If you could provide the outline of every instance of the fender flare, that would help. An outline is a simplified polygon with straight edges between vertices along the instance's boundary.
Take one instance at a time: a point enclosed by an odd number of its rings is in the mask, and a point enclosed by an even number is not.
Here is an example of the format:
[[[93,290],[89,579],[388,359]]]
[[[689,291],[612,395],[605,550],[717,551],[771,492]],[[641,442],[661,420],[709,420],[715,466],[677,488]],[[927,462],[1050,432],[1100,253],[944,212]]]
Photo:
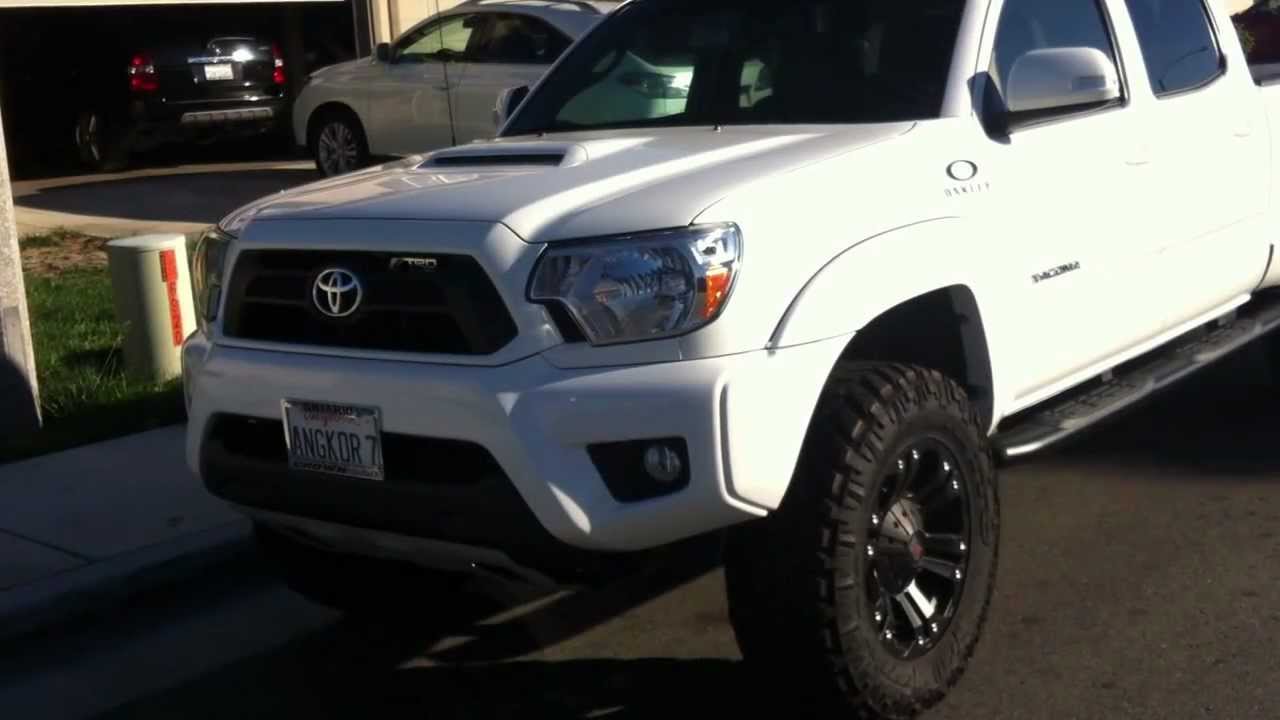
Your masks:
[[[778,322],[768,343],[771,349],[803,345],[857,332],[887,311],[932,292],[948,289],[961,311],[974,316],[962,331],[971,367],[980,368],[991,394],[982,413],[993,430],[1003,404],[996,378],[1000,377],[997,358],[1003,356],[996,342],[1004,335],[991,330],[1004,323],[997,303],[991,297],[1001,281],[999,264],[983,264],[981,250],[975,251],[975,240],[984,236],[982,229],[966,218],[945,216],[896,227],[863,239],[840,252],[821,267],[798,292]],[[912,273],[902,273],[902,268],[912,268]]]

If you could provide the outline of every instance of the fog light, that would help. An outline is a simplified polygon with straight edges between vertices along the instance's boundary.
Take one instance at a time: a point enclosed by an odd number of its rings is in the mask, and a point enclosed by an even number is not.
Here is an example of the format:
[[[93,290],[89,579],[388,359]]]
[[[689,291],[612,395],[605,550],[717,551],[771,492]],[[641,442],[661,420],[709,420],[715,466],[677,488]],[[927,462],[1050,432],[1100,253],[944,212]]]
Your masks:
[[[673,494],[688,486],[690,481],[689,453],[686,441],[678,436],[588,445],[587,452],[614,500],[625,503],[653,499]]]
[[[653,479],[665,485],[669,485],[679,479],[683,469],[683,464],[678,454],[671,448],[665,445],[657,444],[651,446],[645,451],[644,462],[645,469]]]

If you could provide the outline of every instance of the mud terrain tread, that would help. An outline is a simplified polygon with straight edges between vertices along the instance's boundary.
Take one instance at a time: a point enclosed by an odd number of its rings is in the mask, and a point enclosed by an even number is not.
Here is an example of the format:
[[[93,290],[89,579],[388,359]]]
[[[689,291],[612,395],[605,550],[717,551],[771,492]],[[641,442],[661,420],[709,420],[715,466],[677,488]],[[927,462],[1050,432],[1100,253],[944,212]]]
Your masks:
[[[858,709],[859,716],[910,718],[937,704],[960,678],[973,653],[987,616],[994,582],[988,583],[969,640],[962,645],[946,641],[933,652],[951,652],[947,674],[910,686],[885,687],[883,675],[875,672],[873,657],[851,645],[857,624],[842,620],[837,600],[841,529],[862,504],[863,489],[877,481],[874,476],[897,426],[918,410],[941,411],[961,420],[974,439],[966,448],[974,482],[994,481],[994,462],[980,418],[960,386],[937,371],[901,364],[842,363],[835,369],[818,402],[795,476],[779,511],[759,523],[773,527],[744,530],[726,546],[726,579],[731,595],[731,616],[749,663],[763,654],[802,657],[819,650],[825,668],[802,662],[787,662],[792,674],[811,675],[794,679],[811,687],[815,698]],[[998,495],[976,487],[973,495],[994,504],[982,511],[989,532],[998,532]],[[994,579],[998,562],[998,543],[991,543],[990,577]],[[805,539],[812,539],[815,527],[819,533],[816,544],[804,558]],[[744,573],[758,575],[751,589],[743,578]],[[767,587],[772,597],[762,598],[757,593]],[[811,646],[816,626],[820,646]],[[779,537],[793,541],[779,547]]]

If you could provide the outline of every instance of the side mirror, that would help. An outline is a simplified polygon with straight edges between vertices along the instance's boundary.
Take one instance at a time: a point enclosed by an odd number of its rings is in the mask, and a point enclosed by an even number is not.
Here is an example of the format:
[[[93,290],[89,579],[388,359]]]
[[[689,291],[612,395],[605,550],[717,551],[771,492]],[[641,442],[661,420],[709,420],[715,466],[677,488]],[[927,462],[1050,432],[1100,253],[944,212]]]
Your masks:
[[[504,89],[498,96],[493,113],[496,128],[501,128],[529,94],[531,88],[526,85]]]
[[[1008,111],[1014,118],[1027,113],[1043,114],[1047,111],[1075,109],[1084,106],[1107,103],[1121,99],[1121,89],[1117,70],[1113,62],[1098,49],[1085,47],[1039,49],[1028,52],[1016,60],[1006,80],[1005,104]]]
[[[391,56],[391,49],[389,43],[382,42],[384,43],[378,43],[375,47],[375,57],[378,62],[385,63],[390,62]]]

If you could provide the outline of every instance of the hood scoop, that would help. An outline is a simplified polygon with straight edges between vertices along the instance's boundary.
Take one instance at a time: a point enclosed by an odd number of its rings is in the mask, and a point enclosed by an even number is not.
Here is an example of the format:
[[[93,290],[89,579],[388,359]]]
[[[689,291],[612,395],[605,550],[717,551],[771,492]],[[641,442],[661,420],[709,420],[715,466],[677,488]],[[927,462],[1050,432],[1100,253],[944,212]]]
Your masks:
[[[586,148],[577,143],[482,143],[440,150],[429,154],[417,168],[422,169],[439,168],[498,167],[569,167],[581,164],[587,160]]]

